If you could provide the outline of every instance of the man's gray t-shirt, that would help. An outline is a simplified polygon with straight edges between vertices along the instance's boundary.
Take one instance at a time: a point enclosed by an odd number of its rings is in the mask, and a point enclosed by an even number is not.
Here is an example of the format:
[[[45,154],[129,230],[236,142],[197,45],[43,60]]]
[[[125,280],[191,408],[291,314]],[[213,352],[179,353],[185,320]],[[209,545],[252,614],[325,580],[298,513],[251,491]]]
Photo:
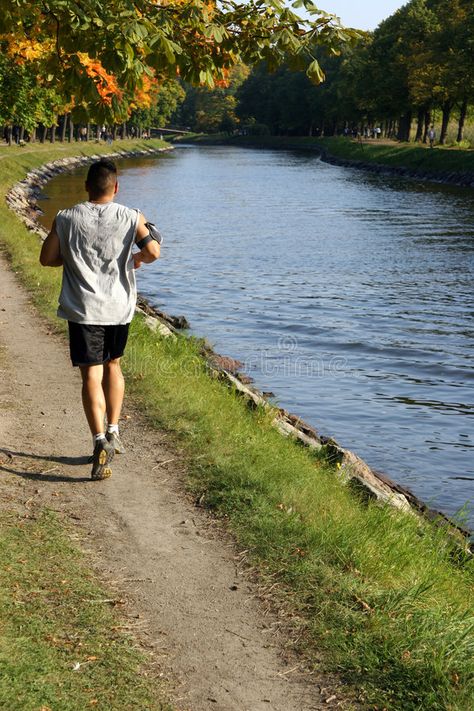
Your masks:
[[[132,250],[136,236],[140,211],[112,202],[98,204],[86,201],[58,213],[56,219],[56,230],[59,237],[63,268],[62,286],[59,300],[58,317],[74,322],[86,324],[109,325],[127,324],[132,320],[136,302],[136,283]]]

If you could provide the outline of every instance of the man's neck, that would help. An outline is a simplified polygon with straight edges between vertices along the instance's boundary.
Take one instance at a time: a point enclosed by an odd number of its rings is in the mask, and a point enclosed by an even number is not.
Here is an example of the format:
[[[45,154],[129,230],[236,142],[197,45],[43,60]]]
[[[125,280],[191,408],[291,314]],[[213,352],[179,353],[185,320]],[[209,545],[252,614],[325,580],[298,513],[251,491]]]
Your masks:
[[[105,204],[113,201],[114,199],[114,195],[106,195],[99,198],[93,198],[89,195],[89,202],[95,204]]]

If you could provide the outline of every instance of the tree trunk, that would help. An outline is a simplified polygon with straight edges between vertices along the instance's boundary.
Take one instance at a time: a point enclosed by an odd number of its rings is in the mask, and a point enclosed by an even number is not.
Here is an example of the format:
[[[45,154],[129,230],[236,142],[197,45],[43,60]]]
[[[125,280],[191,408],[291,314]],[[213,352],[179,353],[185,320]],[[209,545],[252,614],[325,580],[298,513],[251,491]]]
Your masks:
[[[68,116],[68,114],[64,114],[62,117],[62,123],[60,137],[60,141],[63,142],[65,141],[67,124]]]
[[[420,109],[418,110],[417,119],[417,127],[415,139],[415,142],[421,142],[423,137],[423,130],[425,113],[424,109]]]
[[[117,126],[118,125],[114,124],[112,130],[112,139],[115,141],[117,137]]]
[[[86,142],[88,142],[90,140],[91,128],[89,121],[86,125]]]
[[[34,128],[31,133],[30,136],[30,143],[35,143],[36,141],[36,128]]]
[[[412,113],[410,110],[407,114],[406,119],[406,127],[405,132],[406,130],[406,139],[405,139],[408,143],[411,139],[412,119]]]
[[[45,143],[47,136],[47,128],[44,124],[42,127],[41,138],[41,143]]]
[[[402,115],[399,119],[399,127],[397,133],[397,140],[402,141],[403,139],[404,123],[404,119]]]
[[[13,128],[12,126],[8,126],[7,129],[7,137],[8,145],[11,146],[13,142]]]
[[[428,109],[425,111],[424,120],[423,142],[425,144],[427,143],[427,139],[429,127],[431,123],[431,111]]]
[[[73,141],[74,137],[74,124],[72,120],[70,113],[69,116],[69,127],[68,142],[70,143]]]
[[[446,141],[449,123],[452,107],[451,102],[447,101],[442,105],[442,123],[440,137],[439,141],[440,145],[445,145]]]
[[[96,139],[99,143],[100,142],[101,132],[101,127],[98,123],[96,126]]]
[[[125,122],[123,122],[122,129],[122,140],[123,140],[128,138],[127,129],[127,123]]]
[[[464,99],[461,106],[459,120],[458,125],[457,142],[460,143],[464,138],[464,129],[466,117],[467,113],[468,103],[467,99]]]
[[[50,139],[51,143],[55,143],[56,135],[56,124],[54,123],[51,127],[51,132]]]
[[[398,140],[404,142],[410,142],[410,137],[411,129],[412,115],[411,111],[407,112],[407,113],[400,117],[399,124],[398,136]]]
[[[24,132],[25,130],[23,126],[21,126],[19,130],[19,137],[18,135],[19,142],[23,141],[24,139]]]

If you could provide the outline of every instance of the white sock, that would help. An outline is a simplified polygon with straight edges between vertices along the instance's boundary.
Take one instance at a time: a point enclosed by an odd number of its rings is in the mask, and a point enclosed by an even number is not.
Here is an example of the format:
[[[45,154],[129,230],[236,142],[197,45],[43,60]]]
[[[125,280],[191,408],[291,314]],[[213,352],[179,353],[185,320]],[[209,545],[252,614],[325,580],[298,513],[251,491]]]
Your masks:
[[[101,440],[103,439],[107,439],[105,438],[105,434],[106,433],[102,432],[95,435],[93,435],[93,445],[95,448],[96,443]]]
[[[108,434],[114,433],[119,434],[119,428],[118,424],[108,424],[107,431]]]

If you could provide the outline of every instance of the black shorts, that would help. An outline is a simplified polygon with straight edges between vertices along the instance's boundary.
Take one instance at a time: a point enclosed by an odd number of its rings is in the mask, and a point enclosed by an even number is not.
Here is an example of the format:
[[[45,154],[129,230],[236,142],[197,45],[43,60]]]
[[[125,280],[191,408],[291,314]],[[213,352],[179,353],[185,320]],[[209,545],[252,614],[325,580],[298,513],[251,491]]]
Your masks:
[[[85,366],[98,365],[122,356],[128,339],[129,324],[121,325],[97,325],[81,324],[68,321],[69,330],[70,352],[71,359],[74,366]]]

